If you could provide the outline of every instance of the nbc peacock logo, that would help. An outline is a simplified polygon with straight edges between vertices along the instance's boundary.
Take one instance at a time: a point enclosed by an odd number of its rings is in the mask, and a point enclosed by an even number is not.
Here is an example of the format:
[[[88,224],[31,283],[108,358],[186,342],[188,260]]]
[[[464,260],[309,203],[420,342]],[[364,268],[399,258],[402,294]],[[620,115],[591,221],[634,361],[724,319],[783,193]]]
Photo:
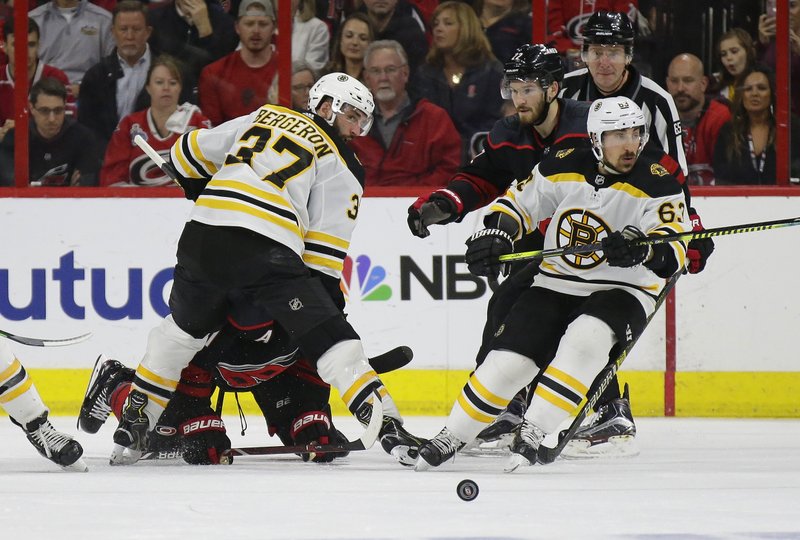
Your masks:
[[[341,285],[344,294],[347,299],[358,298],[364,301],[384,301],[390,299],[392,295],[392,289],[385,283],[386,271],[382,266],[372,264],[371,259],[366,255],[360,255],[354,260],[349,256],[345,257]]]

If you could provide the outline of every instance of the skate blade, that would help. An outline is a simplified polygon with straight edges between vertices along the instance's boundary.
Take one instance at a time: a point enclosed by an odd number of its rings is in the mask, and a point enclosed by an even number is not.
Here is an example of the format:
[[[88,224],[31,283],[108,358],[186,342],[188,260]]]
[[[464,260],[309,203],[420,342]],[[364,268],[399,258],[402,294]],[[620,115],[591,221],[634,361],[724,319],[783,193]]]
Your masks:
[[[430,470],[433,466],[426,461],[420,456],[417,459],[414,465],[414,471],[418,472]]]
[[[81,457],[70,465],[64,466],[60,466],[63,470],[71,472],[88,472],[88,467]]]
[[[530,461],[522,455],[518,454],[512,454],[509,458],[505,467],[504,468],[504,473],[510,473],[515,471],[521,467],[527,467],[532,465]]]
[[[513,442],[514,434],[507,434],[497,439],[490,441],[482,441],[478,439],[468,447],[460,451],[461,454],[478,457],[506,456],[510,455],[510,448]]]
[[[418,458],[410,456],[410,447],[399,445],[394,448],[390,451],[390,455],[394,457],[397,462],[404,466],[409,467],[414,467]]]
[[[115,444],[108,463],[112,466],[123,465],[130,465],[139,461],[143,454],[143,452],[130,449],[121,445]]]
[[[613,436],[603,443],[592,445],[590,441],[583,439],[573,440],[569,442],[560,455],[565,459],[573,459],[577,460],[607,457],[617,458],[622,457],[633,457],[639,454],[640,450],[635,440],[635,437],[630,435]]]

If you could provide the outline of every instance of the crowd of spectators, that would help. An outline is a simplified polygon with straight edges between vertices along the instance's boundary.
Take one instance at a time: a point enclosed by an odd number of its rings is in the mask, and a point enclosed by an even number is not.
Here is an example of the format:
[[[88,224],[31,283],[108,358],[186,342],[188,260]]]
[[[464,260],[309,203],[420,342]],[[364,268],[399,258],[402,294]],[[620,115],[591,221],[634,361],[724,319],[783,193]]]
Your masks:
[[[143,186],[169,185],[169,181],[132,142],[140,134],[163,156],[181,133],[246,115],[264,103],[278,103],[277,0],[39,0],[29,0],[28,47],[30,185]],[[499,118],[515,111],[501,96],[502,67],[517,47],[532,40],[531,0],[350,0],[293,0],[291,107],[305,109],[313,82],[328,72],[344,72],[363,81],[376,98],[375,122],[369,134],[350,142],[365,167],[367,186],[433,186],[442,185],[480,150],[481,140]],[[716,40],[713,65],[704,65],[699,51],[686,50],[669,59],[666,76],[656,77],[650,65],[626,48],[623,65],[607,54],[591,55],[581,29],[594,11],[602,9],[624,13],[642,39],[649,35],[648,19],[639,9],[641,0],[548,0],[546,40],[562,54],[568,75],[561,97],[588,100],[625,91],[632,84],[654,89],[652,134],[686,171],[691,185],[776,184],[775,2],[765,0],[755,29],[730,28]],[[14,98],[15,40],[11,0],[0,5],[3,32],[0,50],[0,185],[14,185]],[[789,0],[790,24],[791,137],[790,176],[800,177],[800,50],[800,0]],[[670,133],[655,124],[659,109],[679,116],[682,133]]]

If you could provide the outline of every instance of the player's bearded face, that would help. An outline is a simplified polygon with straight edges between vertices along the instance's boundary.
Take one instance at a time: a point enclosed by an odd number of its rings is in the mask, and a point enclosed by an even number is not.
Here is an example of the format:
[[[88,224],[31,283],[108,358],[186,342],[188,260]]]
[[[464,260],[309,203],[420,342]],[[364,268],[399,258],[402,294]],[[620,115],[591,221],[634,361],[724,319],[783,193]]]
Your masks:
[[[613,169],[621,173],[628,173],[634,166],[639,154],[639,149],[642,137],[642,129],[638,127],[624,129],[604,132],[602,139],[603,153],[603,159],[604,163]]]
[[[531,125],[540,115],[545,105],[545,94],[538,82],[530,81],[513,81],[509,83],[509,89],[512,101],[523,125]]]
[[[336,114],[334,124],[337,128],[341,137],[347,142],[360,135],[365,134],[371,124],[371,119],[363,112],[348,104],[344,104],[340,113]]]

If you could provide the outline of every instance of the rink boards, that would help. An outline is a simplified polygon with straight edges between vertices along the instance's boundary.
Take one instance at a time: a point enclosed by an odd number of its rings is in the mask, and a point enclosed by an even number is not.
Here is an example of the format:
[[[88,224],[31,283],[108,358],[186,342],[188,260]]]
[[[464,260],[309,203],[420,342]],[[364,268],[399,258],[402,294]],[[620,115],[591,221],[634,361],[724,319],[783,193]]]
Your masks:
[[[45,350],[15,345],[14,350],[30,370],[54,413],[75,415],[93,362],[100,352],[134,366],[143,353],[147,333],[165,313],[177,239],[192,203],[174,198],[3,199],[0,208],[6,224],[2,231],[4,254],[0,267],[0,329],[33,337],[64,337],[91,331],[94,335],[88,342],[66,348]],[[633,407],[637,415],[663,416],[665,404],[674,402],[674,413],[681,416],[737,416],[800,417],[800,377],[794,336],[800,326],[800,290],[795,283],[800,254],[793,247],[800,243],[800,227],[721,238],[705,273],[685,277],[678,283],[675,307],[674,392],[664,383],[667,369],[667,317],[661,312],[624,365],[623,379],[631,381]],[[425,241],[411,236],[405,225],[409,198],[365,198],[361,205],[358,226],[349,251],[354,271],[342,282],[348,297],[349,319],[364,339],[369,355],[403,344],[413,347],[416,359],[405,369],[385,379],[404,414],[446,414],[474,359],[490,293],[485,283],[470,276],[463,261],[464,239],[473,231],[477,217],[436,229]],[[707,228],[799,216],[800,200],[793,197],[711,197],[694,199]]]

